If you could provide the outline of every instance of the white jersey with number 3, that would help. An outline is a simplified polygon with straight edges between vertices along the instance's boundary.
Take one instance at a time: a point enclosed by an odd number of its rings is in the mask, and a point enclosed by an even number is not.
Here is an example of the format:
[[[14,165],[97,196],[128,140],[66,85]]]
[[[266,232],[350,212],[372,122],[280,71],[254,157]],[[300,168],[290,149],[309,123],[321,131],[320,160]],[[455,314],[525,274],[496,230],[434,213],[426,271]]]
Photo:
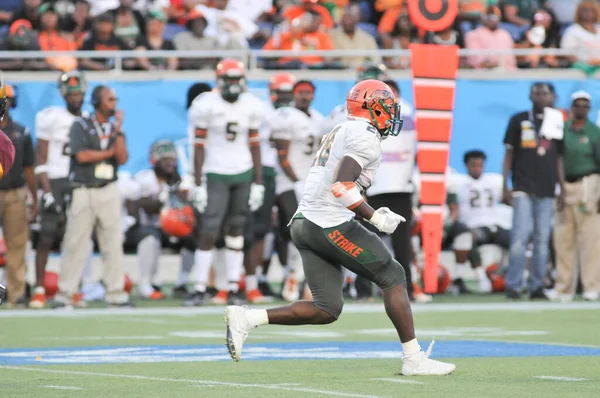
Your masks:
[[[381,161],[381,141],[380,136],[376,129],[364,119],[357,118],[337,125],[324,137],[321,146],[318,151],[305,183],[304,192],[298,210],[304,217],[323,228],[328,228],[341,224],[354,218],[355,213],[345,207],[331,192],[331,185],[335,183],[334,174],[340,160],[345,156],[351,157],[362,167],[362,171],[356,183],[364,190],[370,186]]]
[[[203,129],[207,131],[206,141],[204,145],[205,153],[203,172],[225,175],[234,175],[244,173],[252,168],[253,164],[249,146],[249,130],[259,130],[263,120],[262,102],[255,96],[249,93],[243,93],[236,102],[231,103],[224,100],[218,91],[212,91],[201,94],[194,100],[188,112],[188,134],[193,151],[196,129]]]
[[[52,106],[44,109],[37,113],[35,120],[35,124],[36,138],[44,140],[48,142],[47,164],[48,169],[47,174],[49,179],[67,178],[69,174],[70,162],[69,137],[70,129],[73,123],[78,117],[69,112],[65,107],[56,106]]]
[[[499,206],[502,196],[502,186],[503,180],[500,174],[484,173],[477,180],[469,176],[464,176],[458,184],[457,193],[459,208],[459,218],[468,228],[476,228],[497,225],[499,224]]]
[[[319,146],[320,141],[328,126],[326,118],[320,113],[311,107],[309,111],[310,116],[306,113],[294,107],[283,107],[276,110],[272,125],[274,139],[289,140],[290,142],[288,157],[291,167],[299,180],[304,181],[312,165],[315,154]],[[294,184],[284,172],[280,170],[277,176],[276,185],[278,194],[294,189]]]

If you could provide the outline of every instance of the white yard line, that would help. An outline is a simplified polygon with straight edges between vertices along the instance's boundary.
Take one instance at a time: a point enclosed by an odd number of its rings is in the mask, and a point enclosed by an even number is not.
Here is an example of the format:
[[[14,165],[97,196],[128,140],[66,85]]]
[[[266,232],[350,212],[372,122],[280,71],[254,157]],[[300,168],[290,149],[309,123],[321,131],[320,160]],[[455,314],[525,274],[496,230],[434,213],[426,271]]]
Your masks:
[[[31,340],[40,340],[45,341],[49,340],[60,341],[91,341],[114,340],[161,340],[166,338],[168,336],[158,336],[154,335],[142,336],[109,336],[68,336],[32,337]],[[223,335],[223,333],[220,334]]]
[[[107,377],[127,379],[155,381],[168,382],[175,382],[213,386],[251,388],[302,392],[332,396],[360,398],[380,398],[374,395],[369,395],[339,392],[337,391],[279,385],[267,384],[259,384],[237,383],[205,380],[183,379],[164,378],[139,375],[132,375],[92,372],[46,369],[29,367],[15,366],[0,366],[0,369],[45,373],[68,375]]]
[[[419,381],[410,379],[396,378],[373,378],[369,380],[378,381],[383,381],[396,383],[403,384],[424,384],[424,382]]]
[[[187,308],[181,307],[137,308],[128,309],[124,308],[101,308],[66,310],[54,310],[50,309],[38,310],[12,310],[0,311],[0,318],[12,318],[65,317],[69,318],[74,317],[123,316],[183,316],[206,315],[222,315],[225,307],[210,306],[212,307]],[[512,311],[521,312],[591,310],[600,310],[600,302],[589,302],[555,303],[550,302],[540,303],[527,302],[517,303],[447,303],[416,305],[411,306],[413,313],[462,312],[479,312]],[[383,303],[373,304],[357,304],[349,303],[344,306],[344,313],[384,313]],[[270,306],[261,305],[253,308],[270,308]]]
[[[39,387],[43,388],[61,390],[83,390],[83,388],[79,387],[71,386],[67,386],[49,385],[44,385]]]
[[[589,379],[581,378],[576,378],[557,376],[535,376],[535,378],[540,379],[551,380],[558,381],[575,382],[582,381],[586,381]]]

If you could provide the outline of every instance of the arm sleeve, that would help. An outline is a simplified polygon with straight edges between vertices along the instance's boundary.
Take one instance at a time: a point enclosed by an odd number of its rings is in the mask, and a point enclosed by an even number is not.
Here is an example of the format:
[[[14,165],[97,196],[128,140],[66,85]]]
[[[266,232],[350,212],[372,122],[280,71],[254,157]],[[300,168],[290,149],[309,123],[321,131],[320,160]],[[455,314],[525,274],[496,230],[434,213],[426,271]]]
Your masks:
[[[511,148],[515,148],[519,146],[520,142],[520,138],[519,134],[520,130],[518,123],[515,116],[510,119],[505,135],[504,140],[504,144],[511,147]]]
[[[88,144],[86,138],[86,133],[84,128],[82,124],[84,120],[76,120],[71,127],[69,134],[69,144],[72,156],[75,156],[79,152],[88,149]]]
[[[365,132],[365,133],[359,135],[355,134],[350,134],[345,137],[343,156],[348,156],[354,159],[363,169],[371,163],[377,160],[381,152],[379,139],[377,138],[375,134],[370,134]]]
[[[275,113],[271,123],[272,131],[272,135],[274,139],[288,140],[292,140],[294,134],[293,129],[292,116],[284,109],[278,109]]]
[[[51,112],[48,110],[45,110],[38,112],[35,118],[35,131],[37,139],[41,139],[49,142],[52,136],[52,132],[53,120],[51,116]]]
[[[188,112],[188,119],[189,125],[192,130],[201,129],[208,129],[209,124],[210,120],[210,107],[205,100],[206,97],[200,97],[193,101]]]
[[[32,139],[28,129],[25,129],[24,133],[25,147],[24,145],[23,167],[33,167],[35,164],[35,154]]]

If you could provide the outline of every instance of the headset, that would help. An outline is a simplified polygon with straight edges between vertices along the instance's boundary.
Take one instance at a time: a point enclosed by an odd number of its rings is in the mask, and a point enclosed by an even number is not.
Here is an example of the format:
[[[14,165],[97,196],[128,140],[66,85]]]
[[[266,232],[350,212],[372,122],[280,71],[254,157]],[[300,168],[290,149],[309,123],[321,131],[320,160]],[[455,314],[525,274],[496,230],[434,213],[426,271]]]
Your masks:
[[[93,89],[91,97],[91,103],[95,110],[96,109],[100,106],[101,100],[101,91],[106,88],[108,88],[109,87],[104,85],[100,85],[98,86]]]

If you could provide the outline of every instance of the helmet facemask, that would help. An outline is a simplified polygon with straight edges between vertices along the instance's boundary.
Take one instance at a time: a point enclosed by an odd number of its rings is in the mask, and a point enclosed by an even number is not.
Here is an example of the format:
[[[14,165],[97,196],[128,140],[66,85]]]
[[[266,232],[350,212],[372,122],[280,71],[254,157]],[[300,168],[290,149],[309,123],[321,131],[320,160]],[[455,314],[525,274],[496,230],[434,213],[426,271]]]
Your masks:
[[[218,83],[221,94],[224,100],[228,102],[235,102],[244,91],[246,91],[246,84],[244,76],[223,76],[218,78]]]
[[[403,120],[400,119],[400,106],[398,102],[393,102],[393,104],[387,104],[384,99],[378,99],[373,106],[367,106],[366,102],[362,105],[369,111],[373,125],[377,128],[383,139],[385,139],[389,136],[397,136],[399,135],[403,125]],[[383,113],[389,115],[389,119],[385,121],[382,127],[379,119]]]

